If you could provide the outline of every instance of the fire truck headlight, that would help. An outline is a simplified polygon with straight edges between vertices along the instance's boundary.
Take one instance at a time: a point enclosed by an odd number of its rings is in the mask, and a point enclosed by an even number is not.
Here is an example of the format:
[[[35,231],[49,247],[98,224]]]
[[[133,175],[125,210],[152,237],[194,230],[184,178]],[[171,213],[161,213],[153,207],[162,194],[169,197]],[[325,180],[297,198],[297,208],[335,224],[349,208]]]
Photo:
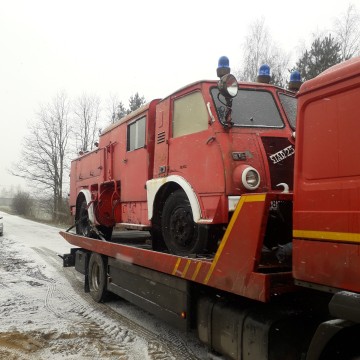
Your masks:
[[[250,167],[245,168],[243,172],[242,173],[242,183],[245,188],[249,190],[254,190],[258,188],[260,184],[260,175],[258,171],[254,168],[249,166]]]
[[[230,74],[226,74],[219,80],[218,85],[219,90],[222,95],[226,98],[232,98],[236,96],[238,92],[238,84],[236,79],[234,75]]]

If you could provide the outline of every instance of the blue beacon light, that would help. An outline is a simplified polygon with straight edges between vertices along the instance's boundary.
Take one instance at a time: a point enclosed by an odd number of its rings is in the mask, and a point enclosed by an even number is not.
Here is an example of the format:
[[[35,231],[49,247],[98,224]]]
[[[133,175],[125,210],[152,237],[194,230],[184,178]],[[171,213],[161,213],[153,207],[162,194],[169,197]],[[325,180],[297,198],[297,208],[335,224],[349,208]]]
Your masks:
[[[289,90],[294,91],[298,91],[301,85],[302,85],[301,76],[300,72],[297,70],[291,71],[289,84],[288,86]]]
[[[220,78],[224,76],[225,75],[230,73],[229,59],[225,56],[221,56],[218,61],[217,76]]]
[[[270,69],[269,65],[265,64],[262,64],[259,69],[257,78],[257,82],[264,83],[270,83],[271,76],[270,73]]]

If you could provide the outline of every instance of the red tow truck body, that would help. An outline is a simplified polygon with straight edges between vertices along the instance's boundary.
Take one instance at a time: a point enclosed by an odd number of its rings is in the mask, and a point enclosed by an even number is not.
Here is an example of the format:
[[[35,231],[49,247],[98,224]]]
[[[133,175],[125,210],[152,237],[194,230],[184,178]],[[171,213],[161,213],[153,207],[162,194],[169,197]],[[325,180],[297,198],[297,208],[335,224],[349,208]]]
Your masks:
[[[96,301],[102,301],[105,291],[114,292],[181,328],[195,331],[200,340],[219,353],[230,359],[247,360],[279,360],[284,359],[305,360],[351,360],[359,358],[360,316],[359,270],[360,238],[359,206],[360,172],[357,157],[359,153],[357,137],[360,115],[358,104],[360,97],[360,57],[335,66],[314,79],[303,84],[297,96],[298,100],[294,192],[284,193],[274,191],[242,193],[215,254],[190,254],[183,256],[151,250],[151,238],[139,243],[127,242],[113,235],[111,241],[89,238],[66,232],[60,233],[69,243],[77,247],[64,257],[64,266],[74,266],[85,275],[85,287]],[[289,228],[293,235],[289,242],[269,249],[269,239],[283,239]],[[281,160],[287,154],[283,150],[271,158]]]
[[[359,107],[360,91],[360,63],[358,57],[345,63],[336,66],[304,84],[298,96],[299,102],[297,141],[300,150],[296,155],[294,201],[294,253],[293,266],[295,279],[331,288],[360,292],[360,246],[360,203],[359,199],[360,179],[360,161],[359,130],[360,111]]]

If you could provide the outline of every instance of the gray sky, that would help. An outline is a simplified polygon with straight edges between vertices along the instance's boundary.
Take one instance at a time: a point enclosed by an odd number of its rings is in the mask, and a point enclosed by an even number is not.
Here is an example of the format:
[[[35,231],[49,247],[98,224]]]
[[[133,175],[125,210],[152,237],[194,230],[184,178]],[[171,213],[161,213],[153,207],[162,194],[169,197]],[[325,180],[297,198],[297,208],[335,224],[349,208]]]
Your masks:
[[[263,0],[247,1],[180,0],[176,1],[146,0],[131,1],[113,0],[94,1],[88,0],[0,0],[0,44],[1,48],[0,67],[0,188],[20,184],[24,187],[24,182],[8,174],[7,169],[20,158],[23,139],[27,132],[27,124],[34,119],[40,104],[48,103],[59,91],[65,90],[70,97],[80,96],[84,92],[99,95],[105,103],[110,94],[116,94],[127,107],[129,97],[137,91],[149,101],[154,98],[161,98],[190,82],[202,79],[216,79],[217,59],[223,55],[229,56],[231,68],[240,68],[241,46],[252,22],[263,17],[273,40],[296,60],[301,44],[310,45],[311,33],[330,30],[333,26],[333,20],[345,11],[349,3],[354,3],[360,12],[360,0],[337,0],[267,1]]]

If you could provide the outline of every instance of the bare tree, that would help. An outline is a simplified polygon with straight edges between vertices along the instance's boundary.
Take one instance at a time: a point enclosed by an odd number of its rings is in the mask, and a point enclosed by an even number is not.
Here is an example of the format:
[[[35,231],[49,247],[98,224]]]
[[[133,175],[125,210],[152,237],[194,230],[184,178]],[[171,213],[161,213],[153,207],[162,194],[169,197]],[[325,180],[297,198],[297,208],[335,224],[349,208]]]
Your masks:
[[[95,141],[98,137],[99,132],[100,108],[100,98],[95,95],[89,95],[84,93],[83,95],[79,97],[74,101],[73,110],[75,115],[74,130],[77,150],[85,151],[89,151],[93,149]]]
[[[254,21],[251,25],[247,36],[243,45],[243,57],[242,62],[243,66],[237,73],[238,78],[243,81],[256,81],[259,68],[262,64],[267,64],[270,66],[272,73],[272,83],[281,86],[285,86],[286,82],[285,78],[288,73],[287,70],[289,62],[289,56],[285,54],[282,50],[275,45],[272,40],[268,30],[265,25],[265,20],[263,18]]]
[[[32,184],[40,189],[44,195],[48,192],[51,192],[53,201],[53,220],[57,220],[61,212],[63,200],[64,172],[67,168],[68,144],[71,131],[69,120],[69,102],[65,92],[57,94],[50,103],[42,106],[37,114],[37,121],[29,124],[29,133],[24,139],[24,143],[21,160],[13,166],[12,174],[23,178],[29,180]]]
[[[111,119],[111,123],[113,123],[125,116],[127,113],[126,109],[124,105],[115,94],[110,94],[110,96],[107,102],[107,119]]]
[[[360,16],[354,4],[349,4],[349,5],[345,13],[335,20],[334,29],[336,36],[336,40],[341,46],[341,52],[342,60],[347,60],[356,55],[359,54],[360,46]]]

